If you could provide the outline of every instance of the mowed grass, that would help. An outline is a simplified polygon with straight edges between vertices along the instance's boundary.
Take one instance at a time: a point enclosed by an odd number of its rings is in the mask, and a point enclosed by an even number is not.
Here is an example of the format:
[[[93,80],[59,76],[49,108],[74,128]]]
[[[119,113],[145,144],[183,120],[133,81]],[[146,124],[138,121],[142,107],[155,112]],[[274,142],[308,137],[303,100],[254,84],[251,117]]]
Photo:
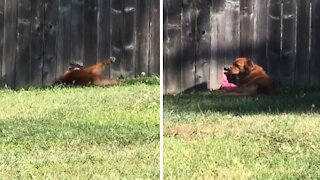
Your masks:
[[[147,85],[143,83],[132,83],[123,86],[103,88],[102,87],[62,88],[57,87],[53,88],[12,91],[13,90],[0,90],[0,179],[121,179],[158,179],[159,175],[159,84]]]
[[[164,97],[164,173],[165,179],[320,179],[320,89],[297,89],[293,90],[283,89],[276,95],[269,97],[226,97],[214,92],[199,92],[176,95],[168,95]]]

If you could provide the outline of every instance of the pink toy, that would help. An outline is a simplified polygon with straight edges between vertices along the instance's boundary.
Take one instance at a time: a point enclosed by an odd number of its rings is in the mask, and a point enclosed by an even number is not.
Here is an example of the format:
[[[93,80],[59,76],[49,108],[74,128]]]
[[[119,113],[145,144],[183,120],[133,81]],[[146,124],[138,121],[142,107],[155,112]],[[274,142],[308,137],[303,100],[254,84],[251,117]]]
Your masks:
[[[223,74],[223,79],[221,83],[220,89],[223,90],[231,90],[236,88],[237,86],[234,84],[229,82],[227,78],[226,74]]]

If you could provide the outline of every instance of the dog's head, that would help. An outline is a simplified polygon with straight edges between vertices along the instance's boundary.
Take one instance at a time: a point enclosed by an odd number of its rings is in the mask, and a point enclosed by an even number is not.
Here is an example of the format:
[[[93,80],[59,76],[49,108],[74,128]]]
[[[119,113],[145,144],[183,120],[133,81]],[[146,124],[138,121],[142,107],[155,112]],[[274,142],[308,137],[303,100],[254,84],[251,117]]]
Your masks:
[[[228,70],[228,73],[237,75],[238,74],[247,72],[251,71],[251,70],[255,65],[253,61],[249,59],[245,58],[237,58],[233,63],[233,64],[230,68],[226,69]]]
[[[108,65],[113,63],[117,60],[116,59],[115,57],[111,57],[108,59],[106,59],[101,62],[103,65]]]

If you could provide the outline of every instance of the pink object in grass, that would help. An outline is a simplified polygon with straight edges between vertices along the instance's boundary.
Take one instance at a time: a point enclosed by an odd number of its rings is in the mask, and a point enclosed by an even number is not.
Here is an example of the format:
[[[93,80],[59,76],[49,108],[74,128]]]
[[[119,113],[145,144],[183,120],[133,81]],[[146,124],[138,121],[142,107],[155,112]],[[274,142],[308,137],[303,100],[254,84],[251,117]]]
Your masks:
[[[224,74],[223,75],[223,79],[221,83],[220,89],[223,90],[231,90],[237,87],[235,84],[228,82],[227,76]]]

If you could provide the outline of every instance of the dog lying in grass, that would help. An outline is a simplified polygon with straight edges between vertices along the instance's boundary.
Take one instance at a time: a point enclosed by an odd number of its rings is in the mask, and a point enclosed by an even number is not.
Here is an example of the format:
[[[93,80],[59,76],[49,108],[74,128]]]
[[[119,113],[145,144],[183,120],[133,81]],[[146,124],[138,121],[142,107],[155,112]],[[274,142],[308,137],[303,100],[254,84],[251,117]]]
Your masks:
[[[99,63],[86,68],[81,65],[73,63],[71,63],[69,67],[59,79],[56,83],[58,83],[66,85],[74,85],[78,86],[95,85],[99,86],[114,85],[120,85],[120,81],[111,79],[101,75],[102,71],[109,65],[115,62],[115,58],[113,57],[108,58],[110,59],[103,60],[103,61]]]
[[[225,69],[229,75],[235,75],[237,79],[237,84],[236,82],[237,87],[234,88],[226,91],[226,95],[254,95],[261,94],[270,95],[274,93],[274,87],[273,83],[261,66],[260,66],[256,64],[251,60],[247,58],[243,57],[236,59],[231,67]]]

